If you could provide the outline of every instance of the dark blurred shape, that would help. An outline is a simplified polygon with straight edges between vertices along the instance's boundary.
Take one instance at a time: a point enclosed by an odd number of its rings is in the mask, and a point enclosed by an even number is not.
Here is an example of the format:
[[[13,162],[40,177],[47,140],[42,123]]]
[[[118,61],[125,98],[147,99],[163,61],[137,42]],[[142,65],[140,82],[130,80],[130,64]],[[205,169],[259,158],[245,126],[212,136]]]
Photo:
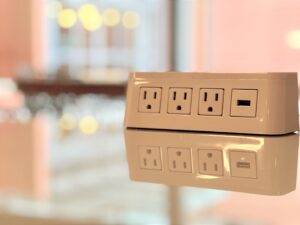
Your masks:
[[[113,84],[115,85],[107,84],[88,84],[77,81],[61,81],[39,80],[19,80],[17,82],[18,88],[26,94],[36,94],[41,92],[45,92],[51,95],[57,95],[63,93],[86,94],[90,93],[93,94],[105,94],[115,96],[121,96],[125,95],[126,90],[126,86],[122,84]]]

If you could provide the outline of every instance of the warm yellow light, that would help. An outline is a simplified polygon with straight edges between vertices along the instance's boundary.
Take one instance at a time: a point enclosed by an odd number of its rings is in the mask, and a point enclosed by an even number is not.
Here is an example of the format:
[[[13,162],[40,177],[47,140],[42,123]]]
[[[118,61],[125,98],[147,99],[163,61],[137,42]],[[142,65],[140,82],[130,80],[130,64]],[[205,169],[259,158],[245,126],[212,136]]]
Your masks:
[[[133,29],[139,26],[140,22],[140,17],[138,13],[134,11],[127,11],[123,16],[122,21],[124,26],[129,29]]]
[[[77,121],[76,117],[72,114],[68,113],[64,113],[66,114],[63,114],[59,121],[59,127],[64,130],[73,130],[75,129],[77,125]]]
[[[62,3],[56,0],[52,0],[54,1],[50,1],[47,5],[46,8],[47,12],[47,16],[50,18],[54,19],[57,18],[58,14],[63,8],[63,7]]]
[[[79,127],[80,129],[83,133],[89,135],[87,134],[92,134],[96,132],[98,128],[98,123],[96,119],[94,117],[90,116],[86,116],[82,118],[79,123]]]
[[[286,41],[289,47],[295,49],[300,49],[300,30],[291,30],[293,31],[289,31],[286,36]]]
[[[105,10],[103,14],[103,21],[106,26],[111,26],[109,27],[115,26],[119,23],[121,18],[120,13],[118,10],[111,8],[109,8]]]
[[[85,4],[81,6],[78,12],[79,17],[82,24],[85,29],[89,31],[94,31],[100,28],[102,24],[102,18],[97,9],[96,6],[95,6],[91,4]]]
[[[73,10],[69,8],[67,8],[62,10],[61,10],[58,15],[57,20],[59,25],[63,28],[69,28],[73,27],[76,23],[77,19],[76,12]]]

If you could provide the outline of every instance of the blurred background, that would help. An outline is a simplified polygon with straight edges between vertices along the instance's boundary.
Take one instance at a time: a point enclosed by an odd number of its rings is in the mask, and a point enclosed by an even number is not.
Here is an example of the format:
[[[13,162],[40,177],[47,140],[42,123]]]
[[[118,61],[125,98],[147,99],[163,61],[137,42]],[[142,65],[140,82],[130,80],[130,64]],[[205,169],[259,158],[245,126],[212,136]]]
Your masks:
[[[0,225],[31,224],[213,224],[243,224],[247,225],[278,224],[300,224],[300,195],[299,190],[282,197],[271,197],[192,188],[177,188],[154,184],[131,182],[128,176],[122,126],[125,107],[125,94],[128,75],[133,71],[171,71],[245,72],[300,71],[300,0],[234,0],[228,1],[206,0],[8,0],[0,1],[0,216]]]

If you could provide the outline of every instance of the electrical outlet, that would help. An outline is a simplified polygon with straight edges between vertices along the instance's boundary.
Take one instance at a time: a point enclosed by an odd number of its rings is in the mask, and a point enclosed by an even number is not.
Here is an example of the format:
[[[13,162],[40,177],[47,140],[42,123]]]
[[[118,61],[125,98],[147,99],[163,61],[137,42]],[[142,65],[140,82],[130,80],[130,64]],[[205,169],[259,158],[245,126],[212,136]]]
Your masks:
[[[233,89],[232,92],[231,111],[231,116],[242,117],[256,117],[256,109],[257,103],[258,91],[256,90],[249,90]]]
[[[168,150],[168,161],[169,169],[170,171],[179,172],[184,172],[188,173],[192,172],[191,154],[191,150],[190,149],[182,148],[177,148],[169,147]]]
[[[191,110],[192,94],[192,89],[190,88],[170,88],[169,90],[168,109],[168,113],[173,114],[190,114]]]
[[[273,195],[280,195],[288,193],[295,190],[297,178],[297,166],[299,139],[298,133],[276,136],[250,135],[218,134],[214,133],[152,130],[140,129],[125,129],[125,139],[130,178],[136,181],[142,181],[167,185],[200,187],[260,194]],[[153,150],[149,156],[147,152],[149,148]],[[142,149],[140,154],[137,153],[137,149]],[[155,167],[154,159],[158,162]],[[143,162],[145,157],[146,163]],[[206,169],[204,165],[206,162]]]
[[[139,112],[148,113],[158,113],[160,112],[161,98],[162,89],[160,88],[146,87],[142,87],[144,88],[140,88],[139,99],[139,107],[138,105]]]
[[[248,178],[257,178],[256,165],[256,153],[252,151],[230,151],[230,161],[231,175],[235,177]]]
[[[222,89],[200,89],[199,104],[199,112],[197,112],[201,115],[212,116],[221,116],[223,112],[223,102],[224,90]]]
[[[215,73],[184,73],[163,72],[159,73],[133,73],[129,79],[127,93],[125,125],[128,128],[138,128],[153,129],[176,130],[199,131],[254,134],[271,135],[279,135],[291,133],[299,130],[297,73],[257,73],[253,74]]]
[[[162,169],[161,156],[161,152],[160,147],[154,146],[139,146],[139,157],[140,167],[143,169],[156,170],[160,170]]]
[[[223,162],[222,151],[218,150],[205,150],[201,149],[199,150],[198,151],[198,158],[199,170],[200,174],[209,175],[213,175],[222,176],[223,174]]]

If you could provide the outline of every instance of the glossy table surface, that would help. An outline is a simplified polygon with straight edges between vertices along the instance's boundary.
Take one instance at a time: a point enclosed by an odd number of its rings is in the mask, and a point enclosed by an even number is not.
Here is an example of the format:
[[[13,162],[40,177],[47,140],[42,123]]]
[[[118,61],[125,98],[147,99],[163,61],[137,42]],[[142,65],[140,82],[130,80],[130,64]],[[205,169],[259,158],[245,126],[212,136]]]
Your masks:
[[[129,176],[123,130],[123,120],[125,104],[123,98],[103,98],[101,109],[94,111],[85,110],[80,116],[75,109],[63,112],[64,117],[50,114],[44,115],[37,115],[25,122],[5,121],[0,124],[0,152],[1,156],[0,171],[0,224],[17,224],[21,221],[31,224],[66,224],[74,224],[169,224],[173,221],[184,221],[184,224],[224,224],[226,220],[244,224],[277,224],[288,221],[292,224],[296,221],[300,221],[300,194],[297,189],[289,194],[277,197],[220,191],[201,188],[181,187],[170,187],[165,185],[130,181]],[[76,124],[70,117],[71,112],[76,120]],[[94,104],[89,103],[89,107],[94,108]]]

